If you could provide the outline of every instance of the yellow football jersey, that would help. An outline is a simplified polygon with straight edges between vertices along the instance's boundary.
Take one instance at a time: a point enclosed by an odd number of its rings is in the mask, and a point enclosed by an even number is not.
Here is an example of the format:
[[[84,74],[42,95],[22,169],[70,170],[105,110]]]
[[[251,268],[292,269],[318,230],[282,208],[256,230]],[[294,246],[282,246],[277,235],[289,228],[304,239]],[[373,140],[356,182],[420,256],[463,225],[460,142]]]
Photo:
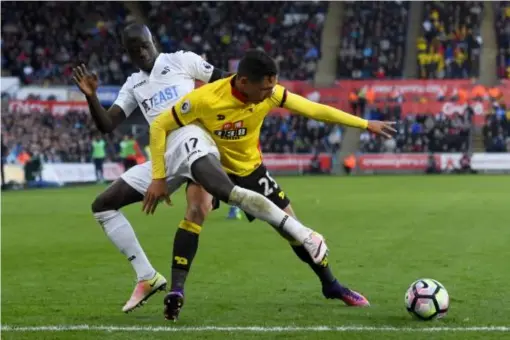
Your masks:
[[[242,95],[235,90],[231,84],[232,78],[226,78],[201,87],[191,92],[174,105],[173,114],[177,123],[182,126],[195,122],[200,124],[207,131],[211,134],[220,152],[222,164],[227,173],[243,176],[250,174],[262,163],[262,157],[259,147],[260,130],[265,117],[275,106],[281,105],[285,91],[283,87],[277,86],[272,97],[258,104],[248,104],[244,102]]]
[[[276,107],[284,107],[296,113],[315,119],[330,123],[345,124],[351,126],[363,128],[367,128],[367,121],[325,105],[314,103],[300,96],[290,93],[281,85],[275,86],[271,97],[257,104],[245,102],[243,96],[232,86],[235,75],[203,86],[185,95],[175,104],[170,112],[162,114],[155,119],[151,125],[151,151],[153,162],[153,178],[164,178],[165,174],[164,162],[165,140],[167,133],[188,124],[199,124],[212,136],[218,147],[221,157],[221,162],[226,172],[240,176],[246,176],[253,172],[262,162],[262,156],[259,146],[259,139],[261,127],[267,114]]]

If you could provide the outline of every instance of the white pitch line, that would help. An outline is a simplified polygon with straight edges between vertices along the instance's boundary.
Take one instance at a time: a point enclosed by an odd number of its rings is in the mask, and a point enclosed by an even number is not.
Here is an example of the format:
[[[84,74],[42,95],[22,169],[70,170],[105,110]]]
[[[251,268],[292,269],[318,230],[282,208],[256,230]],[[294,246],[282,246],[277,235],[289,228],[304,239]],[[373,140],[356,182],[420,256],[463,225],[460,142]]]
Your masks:
[[[326,332],[417,332],[421,333],[436,332],[510,332],[510,326],[491,326],[469,327],[411,327],[373,326],[318,326],[298,327],[286,326],[279,327],[251,326],[247,327],[211,326],[189,327],[142,326],[119,326],[97,325],[69,325],[35,326],[20,326],[2,325],[0,330],[6,332],[51,332],[74,331],[93,331],[116,332],[168,332],[172,333],[185,332],[291,332],[315,332],[319,331]]]

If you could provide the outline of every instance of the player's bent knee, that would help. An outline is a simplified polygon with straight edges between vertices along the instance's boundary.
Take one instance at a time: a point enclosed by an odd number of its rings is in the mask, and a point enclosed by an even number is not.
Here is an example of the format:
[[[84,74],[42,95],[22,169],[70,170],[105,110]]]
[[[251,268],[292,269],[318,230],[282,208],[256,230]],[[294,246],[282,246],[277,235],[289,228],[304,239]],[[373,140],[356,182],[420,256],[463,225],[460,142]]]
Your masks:
[[[203,224],[207,215],[212,209],[212,204],[209,200],[209,202],[205,202],[195,203],[188,205],[186,212],[185,219],[199,225]]]
[[[190,182],[187,187],[186,196],[187,194],[187,207],[186,212],[185,219],[199,225],[203,224],[207,215],[213,208],[213,199],[211,195],[201,186],[194,182]]]
[[[109,189],[108,189],[96,197],[92,204],[92,211],[93,213],[97,213],[106,211],[111,210],[116,210],[120,209],[120,204],[112,197],[119,196],[121,195],[112,195],[113,191]]]
[[[121,178],[117,180],[98,196],[96,198],[92,204],[92,212],[94,213],[106,211],[111,210],[118,210],[127,205],[134,203],[139,202],[143,200],[143,195],[137,191],[128,184]]]
[[[93,213],[97,213],[109,210],[106,198],[104,197],[104,193],[96,197],[94,201],[92,202],[91,209]]]

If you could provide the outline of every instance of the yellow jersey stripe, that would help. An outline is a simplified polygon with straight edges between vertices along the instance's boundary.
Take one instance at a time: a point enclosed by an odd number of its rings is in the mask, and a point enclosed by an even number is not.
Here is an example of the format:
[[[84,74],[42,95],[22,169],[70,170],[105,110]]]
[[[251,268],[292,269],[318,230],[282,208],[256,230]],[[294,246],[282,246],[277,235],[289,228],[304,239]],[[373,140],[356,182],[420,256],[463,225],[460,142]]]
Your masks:
[[[182,127],[184,126],[179,118],[177,113],[174,106],[173,108],[172,106],[172,114],[174,119],[179,126]]]
[[[283,93],[282,100],[280,104],[280,107],[283,107],[287,99],[287,89],[285,89]]]

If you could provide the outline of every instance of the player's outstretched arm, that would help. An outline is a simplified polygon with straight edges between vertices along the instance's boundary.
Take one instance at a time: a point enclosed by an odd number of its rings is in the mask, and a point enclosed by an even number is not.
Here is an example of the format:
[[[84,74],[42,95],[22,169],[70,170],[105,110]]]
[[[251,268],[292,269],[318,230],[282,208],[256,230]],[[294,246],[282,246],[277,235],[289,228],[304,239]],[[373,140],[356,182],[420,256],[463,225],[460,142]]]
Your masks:
[[[388,122],[367,120],[337,109],[327,105],[316,103],[298,95],[286,91],[283,95],[282,106],[294,112],[310,118],[328,123],[337,124],[363,129],[367,129],[375,133],[391,138],[391,133],[395,133],[397,131],[393,128],[394,122]]]
[[[81,91],[86,97],[91,115],[99,131],[106,133],[112,132],[120,123],[126,119],[126,115],[123,111],[122,108],[117,105],[112,105],[109,110],[105,110],[97,97],[98,79],[97,75],[89,72],[85,65],[81,64],[80,66],[73,68],[73,80],[80,89]]]

